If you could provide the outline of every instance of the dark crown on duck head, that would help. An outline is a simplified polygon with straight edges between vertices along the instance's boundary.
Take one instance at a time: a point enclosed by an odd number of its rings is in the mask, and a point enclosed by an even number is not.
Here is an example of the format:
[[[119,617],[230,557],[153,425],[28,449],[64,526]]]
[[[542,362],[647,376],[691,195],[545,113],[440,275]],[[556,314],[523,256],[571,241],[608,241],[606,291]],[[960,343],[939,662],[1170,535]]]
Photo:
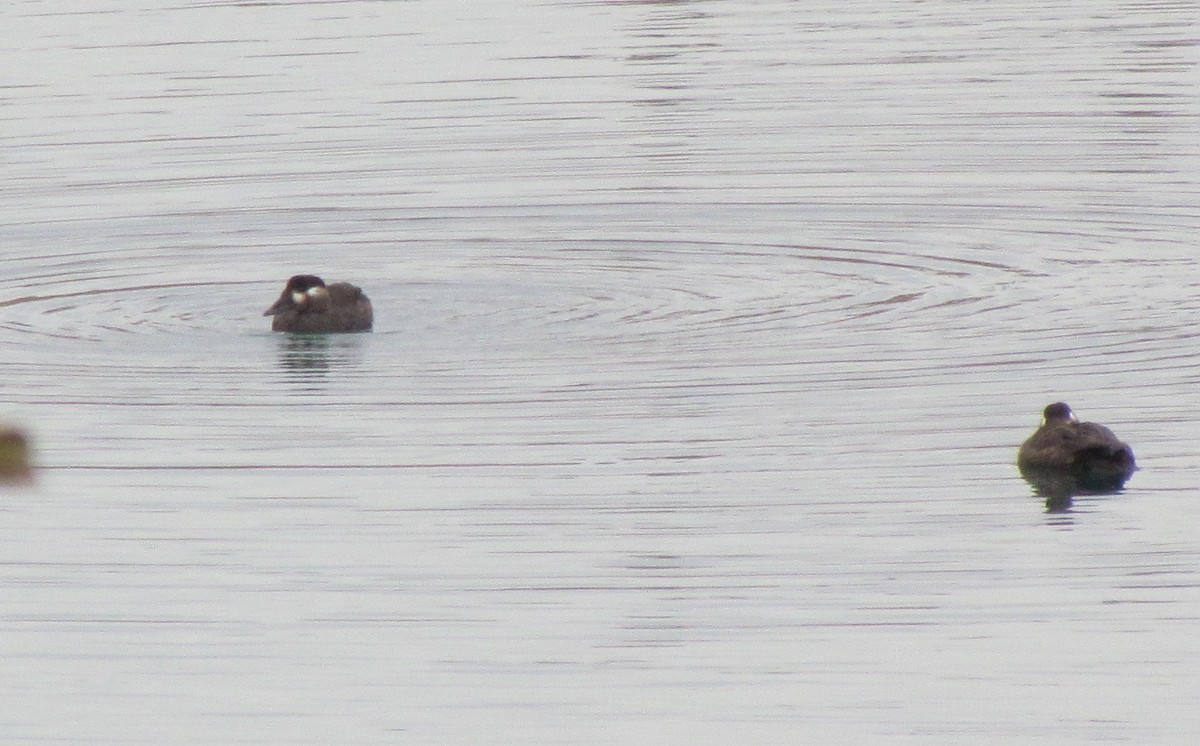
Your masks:
[[[284,291],[293,292],[305,292],[315,287],[324,287],[325,283],[320,277],[313,275],[293,275],[288,281]]]
[[[1056,422],[1074,422],[1078,421],[1076,416],[1067,404],[1063,402],[1057,402],[1046,406],[1043,414],[1045,423],[1048,424]]]

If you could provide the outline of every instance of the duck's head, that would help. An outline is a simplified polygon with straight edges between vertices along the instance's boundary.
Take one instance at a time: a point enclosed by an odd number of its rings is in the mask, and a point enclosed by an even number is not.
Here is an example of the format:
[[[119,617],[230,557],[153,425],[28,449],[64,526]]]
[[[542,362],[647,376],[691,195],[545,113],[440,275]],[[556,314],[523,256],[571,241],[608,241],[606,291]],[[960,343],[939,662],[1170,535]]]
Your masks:
[[[1067,404],[1063,402],[1057,402],[1047,406],[1043,411],[1044,424],[1067,423],[1079,422],[1076,416]]]
[[[273,316],[291,310],[301,311],[326,306],[329,301],[329,295],[324,282],[320,277],[313,275],[295,275],[289,279],[282,293],[275,303],[263,312],[263,316]]]

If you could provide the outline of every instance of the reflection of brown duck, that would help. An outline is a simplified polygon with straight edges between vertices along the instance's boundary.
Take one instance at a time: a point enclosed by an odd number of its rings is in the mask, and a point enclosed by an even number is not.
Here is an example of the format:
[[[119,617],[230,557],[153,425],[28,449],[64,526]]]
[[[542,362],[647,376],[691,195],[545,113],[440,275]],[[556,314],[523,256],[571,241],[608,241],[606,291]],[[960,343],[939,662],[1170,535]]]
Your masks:
[[[18,430],[11,428],[0,427],[0,483],[7,482],[25,482],[30,480],[33,476],[30,454],[30,447],[27,439],[23,433]]]
[[[321,278],[314,275],[297,275],[290,278],[278,300],[264,312],[263,316],[273,316],[272,331],[304,333],[357,332],[371,330],[373,323],[373,311],[370,301],[360,288],[348,283],[340,282],[327,285]]]
[[[1111,430],[1099,424],[1079,421],[1066,403],[1058,402],[1045,407],[1043,424],[1019,449],[1018,466],[1023,476],[1035,484],[1068,481],[1082,491],[1104,491],[1119,489],[1137,468],[1131,448],[1117,438]]]

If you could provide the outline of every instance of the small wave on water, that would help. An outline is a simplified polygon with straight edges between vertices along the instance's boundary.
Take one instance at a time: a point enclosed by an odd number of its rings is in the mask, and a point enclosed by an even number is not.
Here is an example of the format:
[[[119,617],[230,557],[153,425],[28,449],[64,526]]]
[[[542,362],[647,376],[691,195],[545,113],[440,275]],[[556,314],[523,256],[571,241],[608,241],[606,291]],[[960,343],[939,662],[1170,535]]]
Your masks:
[[[20,296],[0,302],[0,307],[11,308],[0,328],[20,334],[38,335],[67,340],[101,342],[110,334],[145,333],[172,333],[182,329],[202,329],[209,320],[201,304],[193,304],[214,283],[168,283],[161,284],[103,287],[77,291]]]

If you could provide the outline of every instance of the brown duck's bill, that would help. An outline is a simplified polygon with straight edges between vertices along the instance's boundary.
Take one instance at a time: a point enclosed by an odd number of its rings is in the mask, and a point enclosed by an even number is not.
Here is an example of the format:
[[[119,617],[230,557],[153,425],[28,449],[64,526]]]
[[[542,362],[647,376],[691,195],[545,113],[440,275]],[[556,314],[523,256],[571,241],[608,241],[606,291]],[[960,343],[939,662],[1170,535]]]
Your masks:
[[[279,299],[271,306],[263,312],[263,316],[272,316],[287,310],[292,306],[291,299],[285,296]]]

